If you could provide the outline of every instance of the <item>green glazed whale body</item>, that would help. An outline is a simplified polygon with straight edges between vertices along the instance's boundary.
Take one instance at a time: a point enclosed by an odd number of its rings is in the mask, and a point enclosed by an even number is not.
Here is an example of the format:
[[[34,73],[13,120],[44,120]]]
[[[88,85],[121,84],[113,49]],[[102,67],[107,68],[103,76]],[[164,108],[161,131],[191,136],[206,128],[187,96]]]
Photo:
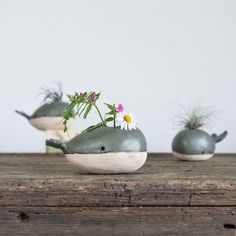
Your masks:
[[[147,145],[145,137],[139,128],[127,131],[125,130],[121,130],[120,127],[101,127],[91,131],[82,133],[77,136],[68,142],[63,142],[59,140],[51,139],[46,141],[47,145],[52,147],[61,149],[65,153],[66,159],[84,171],[91,173],[101,174],[116,173],[129,173],[135,171],[144,165],[147,157]]]
[[[116,127],[102,127],[93,131],[82,133],[66,143],[56,140],[51,139],[46,141],[47,145],[52,147],[59,148],[66,154],[94,154],[116,152],[147,152],[147,145],[145,137],[142,132],[138,129],[128,131],[122,130]]]
[[[46,103],[41,106],[31,115],[26,114],[25,112],[17,111],[15,112],[26,118],[27,118],[31,125],[38,129],[42,131],[57,130],[57,131],[62,130],[64,130],[63,118],[63,114],[66,110],[68,103],[61,101],[54,101],[56,102]],[[73,118],[69,120],[68,127],[72,127],[74,125],[75,119],[73,119]]]
[[[25,112],[17,111],[16,112],[21,115],[28,119],[31,119],[43,117],[53,117],[62,116],[63,113],[66,109],[68,105],[68,103],[60,101],[57,102],[47,103],[41,106],[31,115],[26,114]]]
[[[205,160],[209,159],[214,155],[216,143],[217,143],[223,140],[227,135],[227,131],[226,131],[220,135],[219,136],[215,134],[210,135],[206,132],[202,130],[198,129],[186,129],[181,131],[175,136],[175,137],[172,143],[172,150],[175,157],[182,160]]]

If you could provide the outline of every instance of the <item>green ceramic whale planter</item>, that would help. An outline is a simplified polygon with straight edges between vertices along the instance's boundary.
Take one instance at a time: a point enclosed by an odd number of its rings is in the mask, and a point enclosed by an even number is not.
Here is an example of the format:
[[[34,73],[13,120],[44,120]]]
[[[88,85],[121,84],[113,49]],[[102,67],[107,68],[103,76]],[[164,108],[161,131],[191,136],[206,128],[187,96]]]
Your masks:
[[[47,140],[46,144],[55,148],[59,148],[64,152],[67,159],[72,163],[78,166],[79,168],[91,173],[127,173],[135,171],[144,165],[147,157],[147,147],[146,140],[142,132],[138,129],[127,131],[112,127],[102,127],[87,133],[83,133],[77,136],[67,143],[56,140]]]
[[[118,105],[105,103],[108,110],[104,115],[101,112],[96,103],[99,98],[101,93],[89,92],[84,92],[82,93],[76,93],[73,95],[68,95],[70,102],[64,116],[65,132],[67,129],[67,122],[71,116],[71,111],[74,109],[77,115],[86,119],[91,110],[93,109],[97,112],[100,122],[87,128],[80,134],[68,142],[63,142],[58,140],[52,139],[46,141],[47,145],[55,148],[59,148],[64,152],[67,159],[81,169],[90,173],[104,174],[111,173],[127,173],[135,171],[144,165],[147,157],[147,145],[145,137],[141,131],[141,130],[136,127],[136,122],[131,113],[125,112],[122,104],[118,104]]]
[[[174,139],[172,145],[172,150],[174,157],[181,160],[196,161],[207,160],[213,157],[215,150],[216,143],[217,143],[223,140],[227,135],[227,131],[226,131],[220,135],[219,136],[215,134],[210,135],[204,131],[199,129],[185,129],[177,134]]]
[[[41,88],[42,92],[40,93],[44,95],[43,104],[39,108],[34,111],[32,115],[29,115],[24,112],[15,110],[15,112],[21,115],[27,119],[31,125],[37,129],[46,133],[47,138],[56,138],[66,140],[73,138],[76,135],[72,128],[74,127],[75,123],[74,115],[73,110],[71,116],[68,122],[68,126],[70,129],[66,134],[64,133],[63,114],[67,110],[68,103],[62,101],[63,94],[60,83],[57,83],[58,87],[58,90],[51,88]],[[53,153],[61,152],[61,150],[46,146],[46,152]]]
[[[181,106],[182,112],[176,116],[177,121],[183,130],[178,133],[174,138],[172,144],[172,150],[173,156],[180,160],[195,161],[200,161],[207,160],[213,157],[216,149],[216,144],[222,141],[226,137],[228,132],[226,131],[219,135],[213,134],[211,135],[206,132],[202,130],[202,127],[209,125],[211,119],[214,113],[211,108],[204,107],[200,104],[194,103],[191,107],[186,109],[185,107]]]
[[[58,89],[52,88],[41,88],[41,92],[40,94],[44,95],[44,99],[43,100],[44,104],[39,107],[32,115],[29,115],[24,112],[20,111],[15,111],[19,114],[28,119],[29,123],[36,128],[42,131],[62,131],[64,130],[63,119],[63,114],[66,110],[69,104],[65,102],[62,101],[63,94],[61,84],[60,82],[56,82],[57,88]],[[72,112],[71,118],[68,122],[68,126],[72,126],[74,123],[74,114],[72,110]]]
[[[44,104],[37,109],[32,115],[28,115],[24,112],[20,111],[15,111],[19,114],[26,118],[32,126],[42,131],[55,130],[62,130],[64,129],[63,120],[63,113],[66,109],[68,105],[69,104],[61,101],[56,101],[58,102],[53,102]],[[75,119],[71,118],[68,124],[69,127],[73,125],[74,124],[74,120]]]

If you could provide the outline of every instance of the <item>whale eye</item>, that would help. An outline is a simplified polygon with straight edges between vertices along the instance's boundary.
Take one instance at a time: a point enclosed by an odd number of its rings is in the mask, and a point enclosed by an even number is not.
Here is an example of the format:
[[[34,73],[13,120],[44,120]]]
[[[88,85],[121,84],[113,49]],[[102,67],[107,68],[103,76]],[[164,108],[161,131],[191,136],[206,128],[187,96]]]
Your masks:
[[[105,151],[105,146],[103,146],[99,149],[101,149],[101,151]]]
[[[205,154],[205,151],[202,151],[202,154]]]

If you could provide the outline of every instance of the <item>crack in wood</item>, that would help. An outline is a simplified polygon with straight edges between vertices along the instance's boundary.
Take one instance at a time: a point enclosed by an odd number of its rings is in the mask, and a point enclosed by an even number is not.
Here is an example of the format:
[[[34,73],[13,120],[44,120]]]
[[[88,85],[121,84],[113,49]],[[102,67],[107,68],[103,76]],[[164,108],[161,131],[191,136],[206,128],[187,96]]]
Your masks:
[[[130,194],[128,200],[129,205],[131,202],[131,200],[132,196]]]
[[[192,193],[190,193],[189,196],[188,206],[192,205],[191,204],[192,197]]]
[[[236,228],[235,224],[224,224],[224,228],[227,229],[236,229]]]

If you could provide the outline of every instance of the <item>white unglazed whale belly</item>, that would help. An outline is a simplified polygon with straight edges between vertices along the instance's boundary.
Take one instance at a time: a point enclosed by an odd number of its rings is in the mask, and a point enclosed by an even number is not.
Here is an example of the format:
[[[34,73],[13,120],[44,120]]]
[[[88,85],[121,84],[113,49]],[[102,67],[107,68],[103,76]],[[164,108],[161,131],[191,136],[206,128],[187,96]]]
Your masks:
[[[42,117],[29,119],[30,124],[36,128],[43,131],[52,130],[63,130],[64,128],[63,121],[63,117],[57,116],[59,117]],[[74,125],[75,121],[73,118],[68,121],[68,125],[67,125],[69,128]]]
[[[211,159],[214,155],[215,154],[207,154],[195,155],[191,155],[181,154],[173,151],[172,153],[174,157],[180,160],[193,161],[202,161]]]
[[[111,153],[91,154],[66,154],[66,158],[72,163],[76,165],[81,169],[91,173],[103,174],[110,173],[126,173],[133,172],[137,170],[143,166],[147,158],[147,152],[113,152],[115,153],[109,152]]]

